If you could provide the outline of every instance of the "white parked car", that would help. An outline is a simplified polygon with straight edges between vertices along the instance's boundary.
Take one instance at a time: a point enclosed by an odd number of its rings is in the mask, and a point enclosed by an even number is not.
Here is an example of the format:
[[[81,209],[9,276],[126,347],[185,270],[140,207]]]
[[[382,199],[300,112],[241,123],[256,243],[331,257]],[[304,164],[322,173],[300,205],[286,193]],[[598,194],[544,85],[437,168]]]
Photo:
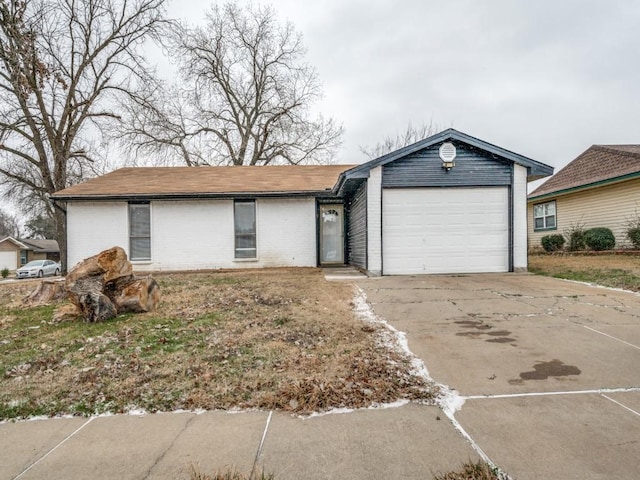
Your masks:
[[[61,268],[60,264],[51,260],[36,260],[30,262],[16,270],[16,278],[28,278],[48,276],[54,275],[57,276],[60,274]]]

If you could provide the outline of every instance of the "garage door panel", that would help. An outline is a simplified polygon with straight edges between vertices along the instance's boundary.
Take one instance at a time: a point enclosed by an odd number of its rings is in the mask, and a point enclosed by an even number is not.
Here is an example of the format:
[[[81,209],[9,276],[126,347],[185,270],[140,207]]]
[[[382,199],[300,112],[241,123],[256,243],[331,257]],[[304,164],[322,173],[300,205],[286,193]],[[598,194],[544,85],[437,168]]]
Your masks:
[[[383,269],[385,274],[502,272],[508,270],[508,188],[495,188],[403,189],[388,189],[383,191]]]
[[[10,270],[15,270],[17,267],[17,254],[14,252],[6,251],[2,251],[0,254],[0,270],[4,268],[8,268]]]

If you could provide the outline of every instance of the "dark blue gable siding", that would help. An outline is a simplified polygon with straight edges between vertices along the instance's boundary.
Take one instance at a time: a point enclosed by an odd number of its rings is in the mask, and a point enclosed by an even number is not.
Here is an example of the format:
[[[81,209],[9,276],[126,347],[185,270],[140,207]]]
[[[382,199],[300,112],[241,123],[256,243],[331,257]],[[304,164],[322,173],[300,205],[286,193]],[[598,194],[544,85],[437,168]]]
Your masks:
[[[506,186],[511,184],[512,174],[512,162],[495,158],[489,153],[462,143],[453,141],[457,151],[455,166],[448,172],[442,168],[442,161],[439,156],[440,143],[387,164],[383,166],[382,186],[388,188],[479,186]]]

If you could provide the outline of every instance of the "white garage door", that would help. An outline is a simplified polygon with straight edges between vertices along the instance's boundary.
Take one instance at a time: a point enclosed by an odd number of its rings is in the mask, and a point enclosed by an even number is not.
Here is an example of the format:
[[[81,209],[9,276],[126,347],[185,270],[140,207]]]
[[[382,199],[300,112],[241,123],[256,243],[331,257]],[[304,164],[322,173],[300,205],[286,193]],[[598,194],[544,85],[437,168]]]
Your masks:
[[[16,252],[10,252],[0,251],[0,271],[4,268],[8,268],[10,270],[15,270],[17,267],[17,257]]]
[[[509,270],[508,227],[508,188],[433,188],[411,189],[383,189],[383,274],[462,273],[504,272]]]

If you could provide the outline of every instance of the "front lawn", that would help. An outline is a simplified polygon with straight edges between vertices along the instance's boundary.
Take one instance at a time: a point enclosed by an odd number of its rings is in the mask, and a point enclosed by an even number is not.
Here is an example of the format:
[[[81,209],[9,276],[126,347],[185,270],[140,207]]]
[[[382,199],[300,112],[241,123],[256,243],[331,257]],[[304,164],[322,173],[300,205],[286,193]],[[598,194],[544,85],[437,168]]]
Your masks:
[[[353,314],[354,287],[343,283],[327,283],[318,269],[275,269],[267,270],[157,275],[163,299],[156,313],[120,316],[108,322],[95,324],[53,320],[54,306],[24,308],[20,299],[36,286],[34,282],[0,284],[0,419],[45,415],[115,413],[142,409],[150,412],[178,410],[250,408],[277,409],[303,414],[340,407],[356,408],[403,398],[431,401],[437,389],[411,373],[410,359],[380,342],[380,326],[363,322]]]
[[[537,274],[597,284],[609,287],[618,288],[635,291],[640,291],[640,256],[635,255],[609,254],[600,255],[586,254],[539,254],[529,256],[529,271]]]

